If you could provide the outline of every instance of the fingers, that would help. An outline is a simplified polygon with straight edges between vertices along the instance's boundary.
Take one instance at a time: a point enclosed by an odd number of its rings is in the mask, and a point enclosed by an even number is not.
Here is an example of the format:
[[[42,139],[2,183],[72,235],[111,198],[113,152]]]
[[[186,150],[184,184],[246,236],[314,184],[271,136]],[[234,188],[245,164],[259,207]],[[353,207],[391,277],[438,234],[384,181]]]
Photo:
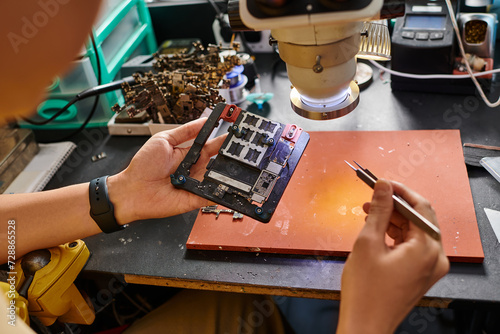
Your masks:
[[[404,217],[398,212],[397,211],[393,211],[392,216],[391,214],[390,222],[400,228],[403,226],[408,224],[408,220]],[[370,206],[370,202],[366,202],[365,204],[364,202],[363,208],[364,212],[368,214],[369,212]]]
[[[434,211],[428,200],[413,190],[402,184],[398,182],[391,181],[392,187],[393,185],[394,192],[400,196],[417,211],[423,215],[438,227],[436,216]]]
[[[205,123],[207,119],[205,118],[201,118],[197,120],[192,121],[174,129],[161,132],[156,135],[164,138],[174,147],[183,143],[196,137],[202,128]],[[205,152],[210,156],[216,155],[220,147],[227,136],[227,134],[224,134],[206,142],[203,148],[204,152]]]
[[[203,150],[209,157],[213,156],[218,153],[219,150],[222,144],[226,138],[228,134],[224,134],[208,141],[206,143],[203,148]]]
[[[400,196],[404,199],[413,207],[417,205],[423,201],[425,201],[425,198],[413,190],[409,188],[401,183],[395,181],[391,181],[392,187],[393,185],[394,192]]]
[[[201,167],[204,171],[205,165],[201,166],[205,161],[205,160],[217,154],[222,144],[227,136],[227,133],[207,141],[203,147],[201,152],[201,156],[199,161],[200,163],[197,162],[193,168]],[[185,147],[181,148],[177,147],[176,150],[179,156],[179,159],[183,159],[190,149],[190,147]]]
[[[389,225],[386,232],[389,237],[393,239],[397,239],[397,238],[401,237],[402,232],[401,229],[393,224],[389,224]]]
[[[444,253],[442,250],[438,260],[434,271],[434,275],[432,284],[436,283],[439,279],[445,276],[449,271],[450,267],[450,263],[448,258]]]
[[[201,130],[207,119],[208,118],[201,118],[196,120],[192,121],[174,129],[161,132],[155,135],[165,138],[170,144],[170,145],[174,147],[194,138],[198,135],[199,131]]]
[[[393,201],[392,196],[393,192],[391,183],[385,180],[379,180],[375,185],[374,192],[370,206],[368,216],[366,220],[366,224],[364,229],[374,233],[372,235],[378,239],[384,240],[386,232],[389,226],[390,219],[393,211]]]
[[[407,219],[397,212],[393,211],[390,219],[390,223],[388,227],[386,232],[389,237],[394,240],[394,244],[397,245],[401,243],[405,240],[407,231],[408,231],[408,227],[409,223]],[[368,215],[370,208],[370,203],[368,202],[363,204],[363,209]],[[368,216],[364,219],[368,218]]]
[[[213,139],[207,141],[203,147],[198,160],[190,169],[190,176],[200,181],[203,179],[203,176],[206,171],[206,165],[210,157],[211,157],[217,154],[223,142],[227,136],[227,134],[224,134]],[[183,160],[191,147],[187,147],[181,148],[177,147],[175,150],[176,156],[179,162],[175,164],[174,168],[177,168],[178,163]]]
[[[437,219],[434,211],[428,200],[413,190],[402,184],[394,181],[390,181],[391,184],[395,193],[400,196],[410,204],[413,208],[424,216],[437,226]],[[411,237],[426,238],[425,233],[416,226],[412,224],[398,212],[394,211],[391,216],[390,221],[393,226],[389,225],[387,229],[387,234],[398,244]],[[363,206],[363,210],[368,213],[370,212],[372,203],[365,203]]]

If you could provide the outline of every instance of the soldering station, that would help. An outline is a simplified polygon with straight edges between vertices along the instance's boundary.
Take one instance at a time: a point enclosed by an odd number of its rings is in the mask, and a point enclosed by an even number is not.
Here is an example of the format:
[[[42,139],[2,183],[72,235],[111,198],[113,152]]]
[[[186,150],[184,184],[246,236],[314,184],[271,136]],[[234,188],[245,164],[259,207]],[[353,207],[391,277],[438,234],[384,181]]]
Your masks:
[[[491,0],[217,0],[180,2],[172,0],[103,0],[100,13],[85,44],[70,70],[48,83],[45,96],[31,116],[21,117],[0,129],[0,191],[7,194],[46,190],[92,179],[89,175],[119,172],[150,136],[206,116],[207,121],[168,180],[175,188],[201,196],[212,204],[190,213],[162,219],[160,224],[134,224],[114,234],[101,235],[30,253],[3,270],[16,273],[1,287],[17,301],[17,315],[35,330],[45,333],[102,332],[119,333],[155,305],[131,284],[268,294],[338,300],[341,268],[364,222],[363,203],[369,200],[378,176],[411,185],[429,198],[441,224],[437,227],[397,194],[392,195],[396,212],[442,244],[453,270],[426,298],[427,306],[438,300],[454,311],[456,329],[467,319],[483,329],[495,325],[488,307],[498,312],[500,267],[497,260],[500,225],[498,206],[500,163],[498,56],[496,49],[499,3]],[[220,135],[227,135],[217,155],[211,159],[201,180],[191,173],[208,141]],[[121,289],[101,286],[116,276]],[[325,283],[316,273],[321,271],[338,279]],[[481,313],[468,305],[484,301]],[[137,262],[134,254],[144,254],[144,268]],[[111,315],[115,320],[111,326],[101,318]],[[103,290],[110,300],[101,302]]]

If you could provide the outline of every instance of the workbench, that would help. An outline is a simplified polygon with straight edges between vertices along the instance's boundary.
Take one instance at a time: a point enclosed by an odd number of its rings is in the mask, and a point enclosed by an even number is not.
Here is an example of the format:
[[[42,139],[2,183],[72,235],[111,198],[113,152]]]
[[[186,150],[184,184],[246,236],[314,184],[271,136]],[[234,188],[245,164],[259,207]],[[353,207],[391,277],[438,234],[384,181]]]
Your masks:
[[[198,212],[194,211],[179,216],[136,222],[123,231],[110,234],[101,234],[84,239],[93,254],[84,270],[93,273],[112,273],[131,283],[199,289],[331,299],[339,299],[340,284],[345,258],[216,251],[186,250],[185,244]],[[283,63],[279,63],[276,55],[258,55],[257,62],[263,92],[274,92],[274,97],[259,115],[278,121],[297,124],[308,131],[446,129],[460,129],[463,142],[500,146],[500,110],[487,108],[477,96],[433,94],[391,91],[388,73],[381,80],[378,70],[374,69],[374,82],[361,92],[359,105],[352,113],[340,119],[327,121],[312,121],[296,115],[290,108],[289,96],[290,86]],[[450,272],[427,293],[421,304],[437,307],[447,307],[451,301],[473,301],[500,302],[500,247],[483,208],[500,210],[500,184],[483,168],[467,167],[485,258],[482,264],[451,263]],[[96,177],[116,173],[123,169],[148,138],[144,137],[123,137],[109,136],[106,129],[86,129],[74,139],[77,149],[45,188],[51,189],[76,183],[87,182]],[[108,158],[92,163],[90,157],[104,151]],[[500,91],[499,83],[493,80],[492,94],[495,101]],[[241,107],[250,111],[257,110],[245,102]]]

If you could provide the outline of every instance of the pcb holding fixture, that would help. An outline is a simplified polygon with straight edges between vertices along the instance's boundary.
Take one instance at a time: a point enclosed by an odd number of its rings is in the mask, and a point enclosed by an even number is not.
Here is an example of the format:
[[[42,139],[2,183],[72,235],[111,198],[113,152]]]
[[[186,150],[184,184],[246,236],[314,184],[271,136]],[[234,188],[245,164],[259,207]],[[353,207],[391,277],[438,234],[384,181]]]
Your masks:
[[[234,105],[219,103],[214,109],[185,158],[181,163],[175,173],[171,175],[171,182],[175,187],[184,189],[262,222],[269,222],[309,140],[309,134],[293,124],[282,124],[248,112]],[[212,158],[207,166],[207,171],[202,181],[189,177],[190,169],[196,162],[204,145],[214,128],[218,126],[220,119],[234,124],[228,128],[229,134],[222,145],[216,158]]]

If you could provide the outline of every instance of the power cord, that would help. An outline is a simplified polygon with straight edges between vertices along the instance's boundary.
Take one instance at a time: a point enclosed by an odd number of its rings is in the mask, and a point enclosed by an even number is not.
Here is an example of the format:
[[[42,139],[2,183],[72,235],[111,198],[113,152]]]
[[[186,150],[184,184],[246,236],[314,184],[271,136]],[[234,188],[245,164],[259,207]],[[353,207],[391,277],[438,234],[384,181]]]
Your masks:
[[[63,137],[56,140],[53,140],[50,142],[63,141],[81,132],[86,126],[92,118],[97,108],[100,98],[100,94],[97,94],[94,101],[92,108],[89,114],[84,122],[78,129]],[[90,36],[91,40],[93,49],[96,56],[97,77],[98,85],[100,86],[102,82],[102,74],[100,60],[98,55],[96,43],[92,32]],[[75,98],[79,99],[78,94]],[[85,92],[80,93],[79,95]]]
[[[218,20],[220,28],[220,33],[225,42],[227,43],[231,40],[233,33],[233,32],[229,24],[224,18],[224,14],[219,8],[215,2],[214,0],[208,0],[208,1],[214,9],[216,13],[216,17],[214,17]]]
[[[26,117],[22,117],[23,120],[28,123],[34,125],[39,125],[39,126],[48,124],[57,118],[62,114],[71,106],[79,100],[76,97],[71,100],[62,108],[58,111],[52,116],[50,118],[43,121],[37,121],[30,119]]]
[[[436,74],[418,74],[406,73],[392,70],[380,64],[373,60],[369,60],[371,64],[380,69],[394,75],[404,77],[415,79],[464,79],[471,78],[481,97],[485,104],[490,108],[494,108],[500,105],[500,98],[494,103],[490,102],[476,78],[477,77],[496,73],[500,73],[500,69],[496,69],[482,72],[474,73],[473,72],[468,61],[464,61],[468,74],[458,75]],[[458,25],[452,5],[450,0],[445,0],[450,17],[457,39],[461,55],[463,59],[467,59],[461,38]]]
[[[100,94],[106,93],[121,88],[123,83],[134,84],[136,79],[132,76],[121,79],[107,84],[101,85],[102,79],[102,72],[100,60],[97,54],[97,47],[93,35],[91,35],[92,46],[96,55],[97,78],[98,86],[87,89],[79,93],[62,108],[47,120],[41,121],[36,121],[26,118],[22,118],[27,122],[31,124],[41,126],[49,123],[56,119],[66,111],[70,106],[79,101],[92,96],[96,96],[90,112],[85,120],[78,129],[63,137],[53,141],[60,141],[65,140],[81,132],[88,124],[94,115],[99,104]]]
[[[500,105],[500,97],[496,102],[492,103],[489,100],[486,96],[482,88],[477,80],[473,74],[472,70],[468,61],[465,61],[466,68],[481,97],[487,106],[491,108],[494,108]],[[465,52],[462,41],[460,37],[460,33],[459,29],[452,6],[451,2],[450,0],[446,0],[446,4],[451,17],[451,19],[458,42],[459,47],[462,57],[466,60]]]
[[[226,43],[232,43],[235,36],[239,36],[245,52],[247,52],[250,56],[254,57],[251,47],[249,46],[246,38],[244,32],[239,31],[233,32],[233,31],[230,25],[224,18],[224,14],[217,5],[214,0],[207,0],[215,10],[216,14],[215,18],[219,21],[220,31],[221,36]]]
[[[419,79],[466,79],[471,78],[471,74],[462,74],[458,75],[446,74],[417,74],[401,72],[390,69],[382,65],[375,61],[370,59],[370,63],[376,67],[382,70],[394,75],[408,78]],[[472,77],[477,77],[496,73],[500,73],[500,68],[496,69],[482,72],[472,73]]]
[[[72,133],[68,135],[63,137],[60,141],[67,139],[77,134],[83,130],[87,125],[92,118],[96,111],[100,98],[100,94],[97,94],[95,98],[94,103],[90,112],[86,119],[78,129]],[[93,33],[91,33],[91,38],[92,44],[96,57],[96,63],[98,75],[98,85],[100,86],[102,83],[102,73],[100,61],[97,51],[97,48]]]
[[[67,104],[48,119],[43,121],[35,121],[31,119],[23,117],[23,120],[30,124],[35,125],[45,125],[53,121],[61,115],[71,106],[78,101],[83,98],[78,95],[82,94],[80,93],[67,103]],[[98,72],[98,85],[101,85],[101,70],[100,61],[97,52],[97,48],[95,40],[93,34],[90,35],[93,49],[96,56],[96,64]],[[97,103],[95,101],[90,114],[93,115],[97,106],[99,98],[97,95],[96,99]]]

